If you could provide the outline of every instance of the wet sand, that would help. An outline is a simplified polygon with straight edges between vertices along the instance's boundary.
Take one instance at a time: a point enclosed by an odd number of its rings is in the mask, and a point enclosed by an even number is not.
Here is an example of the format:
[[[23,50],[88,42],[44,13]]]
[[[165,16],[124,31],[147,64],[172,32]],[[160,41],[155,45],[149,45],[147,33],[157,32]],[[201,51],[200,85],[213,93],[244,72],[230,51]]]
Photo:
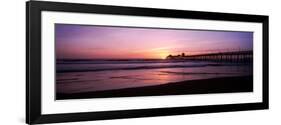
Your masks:
[[[58,100],[69,99],[76,99],[97,98],[101,98],[120,97],[124,97],[147,96],[151,96],[170,95],[174,95],[197,94],[220,93],[246,92],[252,92],[253,90],[253,76],[242,76],[238,77],[233,77],[213,78],[209,79],[193,80],[185,81],[169,83],[160,85],[156,85],[143,87],[129,88],[113,90],[97,91],[93,92],[75,93],[71,94],[57,93],[56,95],[56,99]]]

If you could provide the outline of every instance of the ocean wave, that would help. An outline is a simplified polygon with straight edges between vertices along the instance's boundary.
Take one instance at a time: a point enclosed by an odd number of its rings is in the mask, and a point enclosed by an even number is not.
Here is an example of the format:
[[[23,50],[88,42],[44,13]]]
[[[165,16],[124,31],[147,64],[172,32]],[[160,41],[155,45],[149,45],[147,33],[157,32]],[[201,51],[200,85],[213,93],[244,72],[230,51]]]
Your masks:
[[[122,70],[138,70],[153,69],[170,68],[181,68],[198,67],[215,66],[224,66],[224,64],[195,64],[191,65],[156,65],[150,66],[152,65],[146,66],[140,66],[124,67],[118,67],[102,68],[88,68],[83,69],[79,68],[75,69],[57,69],[57,73],[61,73],[76,72],[92,72],[105,71]]]
[[[179,63],[186,62],[186,60],[171,60],[155,59],[148,59],[146,60],[57,60],[56,64],[67,64],[65,65],[70,64],[142,64],[159,63]]]

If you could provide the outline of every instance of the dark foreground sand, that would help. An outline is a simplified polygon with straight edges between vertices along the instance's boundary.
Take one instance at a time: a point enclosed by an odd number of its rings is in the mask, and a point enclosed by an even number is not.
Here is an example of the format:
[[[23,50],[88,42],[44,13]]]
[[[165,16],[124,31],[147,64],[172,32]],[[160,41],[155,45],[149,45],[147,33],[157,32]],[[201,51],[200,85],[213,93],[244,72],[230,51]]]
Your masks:
[[[129,88],[114,90],[99,91],[93,92],[77,93],[71,94],[67,94],[57,93],[56,98],[57,99],[59,100],[64,99],[73,99],[96,98],[100,98],[117,97],[121,97],[144,96],[149,96],[168,95],[172,95],[195,94],[199,94],[216,93],[220,93],[243,92],[252,92],[253,90],[253,76],[244,76],[240,77],[233,77],[215,78],[199,80],[195,80],[178,82],[159,85],[150,86],[133,88]]]

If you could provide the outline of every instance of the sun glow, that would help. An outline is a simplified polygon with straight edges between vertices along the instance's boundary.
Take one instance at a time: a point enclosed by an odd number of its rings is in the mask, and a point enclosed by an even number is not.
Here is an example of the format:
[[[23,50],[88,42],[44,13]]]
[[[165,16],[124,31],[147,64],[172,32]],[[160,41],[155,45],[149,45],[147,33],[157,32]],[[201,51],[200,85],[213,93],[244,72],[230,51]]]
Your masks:
[[[158,57],[162,59],[166,59],[166,58],[169,54],[169,52],[165,50],[160,50],[156,52],[157,57]]]
[[[151,51],[155,56],[156,57],[162,59],[166,59],[166,57],[170,54],[169,51],[170,47],[161,47],[157,48],[151,49]]]
[[[132,54],[135,55],[139,55],[138,57],[152,58],[157,59],[166,59],[167,56],[170,55],[170,50],[171,52],[170,48],[166,47],[161,47],[157,48],[153,48],[144,50],[138,50],[133,52]]]

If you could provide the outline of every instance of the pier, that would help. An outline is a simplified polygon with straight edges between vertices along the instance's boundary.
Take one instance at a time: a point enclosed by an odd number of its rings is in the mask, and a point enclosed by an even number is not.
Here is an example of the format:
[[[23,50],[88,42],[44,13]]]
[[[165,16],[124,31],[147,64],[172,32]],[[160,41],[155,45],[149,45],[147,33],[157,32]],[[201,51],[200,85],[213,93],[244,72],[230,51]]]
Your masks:
[[[234,51],[230,52],[223,52],[205,53],[193,55],[185,55],[185,53],[183,53],[179,55],[174,56],[172,55],[167,56],[166,59],[175,60],[191,60],[208,61],[219,61],[236,62],[252,62],[253,60],[253,51]]]

